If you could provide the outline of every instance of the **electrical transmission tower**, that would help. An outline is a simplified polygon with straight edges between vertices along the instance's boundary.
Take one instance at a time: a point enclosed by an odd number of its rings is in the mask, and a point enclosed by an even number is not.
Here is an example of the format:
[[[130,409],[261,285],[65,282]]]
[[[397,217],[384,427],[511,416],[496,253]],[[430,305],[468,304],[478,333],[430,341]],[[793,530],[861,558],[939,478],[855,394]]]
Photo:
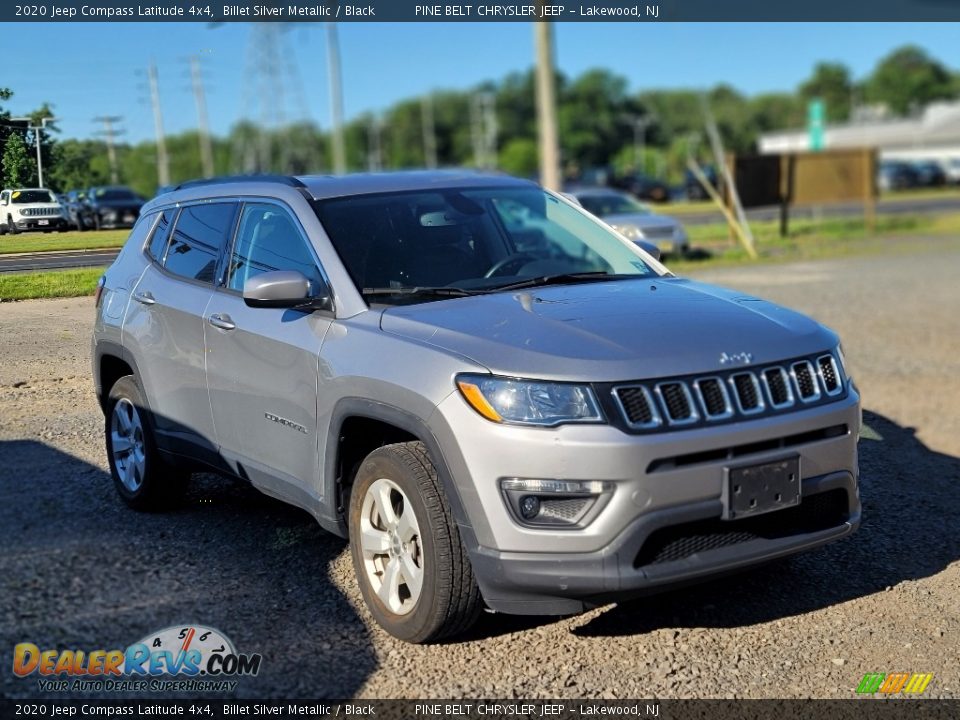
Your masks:
[[[238,132],[233,150],[233,164],[241,172],[290,172],[299,150],[289,139],[289,124],[292,120],[307,120],[309,116],[304,103],[304,90],[287,36],[290,25],[283,23],[257,23],[252,25],[247,51],[243,106],[243,116],[248,122],[249,134]],[[291,103],[295,105],[295,112],[291,112]]]

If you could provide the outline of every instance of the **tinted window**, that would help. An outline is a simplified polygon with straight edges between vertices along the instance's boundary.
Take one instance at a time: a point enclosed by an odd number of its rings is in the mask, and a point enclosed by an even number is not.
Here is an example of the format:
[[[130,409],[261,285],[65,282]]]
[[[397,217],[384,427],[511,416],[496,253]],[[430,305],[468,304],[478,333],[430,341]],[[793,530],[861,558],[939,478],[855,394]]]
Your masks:
[[[235,212],[235,205],[231,202],[190,206],[183,208],[178,216],[164,263],[165,268],[172,273],[188,278],[212,283],[215,275],[218,252],[229,232]]]
[[[297,270],[311,281],[311,287],[314,291],[323,285],[317,265],[299,229],[289,214],[280,207],[270,204],[249,204],[244,206],[240,221],[237,238],[228,271],[227,286],[232,289],[242,291],[246,280],[264,272],[279,270]]]
[[[162,262],[168,239],[170,230],[176,213],[176,209],[168,209],[163,212],[155,228],[148,247],[148,253],[156,260]]]

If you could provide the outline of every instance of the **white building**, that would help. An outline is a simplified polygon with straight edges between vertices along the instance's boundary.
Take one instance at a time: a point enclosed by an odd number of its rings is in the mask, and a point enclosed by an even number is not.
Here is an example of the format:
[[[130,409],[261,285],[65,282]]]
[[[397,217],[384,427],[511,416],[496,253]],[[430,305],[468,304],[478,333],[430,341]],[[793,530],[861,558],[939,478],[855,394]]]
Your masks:
[[[936,160],[947,166],[960,166],[960,102],[946,103],[929,104],[922,114],[915,117],[866,121],[826,126],[824,130],[824,149],[876,147],[882,160]],[[810,149],[810,138],[807,128],[763,134],[759,139],[759,149],[762,154],[806,151]]]

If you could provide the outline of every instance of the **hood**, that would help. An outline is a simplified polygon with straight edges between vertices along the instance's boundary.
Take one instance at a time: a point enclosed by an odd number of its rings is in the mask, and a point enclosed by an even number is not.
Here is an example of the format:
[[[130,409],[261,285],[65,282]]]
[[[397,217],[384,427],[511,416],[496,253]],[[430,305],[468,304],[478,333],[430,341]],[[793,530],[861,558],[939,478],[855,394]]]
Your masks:
[[[644,379],[730,369],[719,362],[721,354],[751,353],[753,366],[832,349],[838,341],[836,335],[808,317],[749,295],[683,279],[663,277],[539,288],[388,308],[381,315],[381,330],[424,342],[466,357],[497,374],[544,379],[573,379],[598,382]]]
[[[648,228],[672,228],[677,225],[677,221],[673,218],[668,216],[637,213],[623,213],[604,216],[603,221],[611,225],[618,226],[632,225],[641,229]]]

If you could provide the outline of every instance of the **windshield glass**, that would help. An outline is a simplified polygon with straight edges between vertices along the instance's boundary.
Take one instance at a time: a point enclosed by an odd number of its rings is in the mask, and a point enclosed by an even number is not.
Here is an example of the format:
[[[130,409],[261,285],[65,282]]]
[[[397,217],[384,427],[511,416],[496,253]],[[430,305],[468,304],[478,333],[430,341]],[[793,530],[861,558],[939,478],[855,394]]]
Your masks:
[[[132,191],[125,189],[98,189],[95,194],[95,197],[99,200],[130,200],[136,197]]]
[[[11,196],[12,204],[47,203],[56,203],[56,199],[50,191],[43,189],[14,190]]]
[[[578,200],[585,209],[599,217],[618,214],[651,214],[650,210],[641,203],[626,195],[610,193],[611,194],[593,194],[576,196]]]
[[[603,224],[536,187],[524,188],[511,187],[452,190],[435,190],[346,197],[315,202],[317,214],[360,292],[381,302],[411,302],[450,297],[452,293],[409,293],[412,288],[454,288],[482,293],[537,278],[572,282],[657,276],[643,254]],[[587,274],[576,279],[565,276]]]

